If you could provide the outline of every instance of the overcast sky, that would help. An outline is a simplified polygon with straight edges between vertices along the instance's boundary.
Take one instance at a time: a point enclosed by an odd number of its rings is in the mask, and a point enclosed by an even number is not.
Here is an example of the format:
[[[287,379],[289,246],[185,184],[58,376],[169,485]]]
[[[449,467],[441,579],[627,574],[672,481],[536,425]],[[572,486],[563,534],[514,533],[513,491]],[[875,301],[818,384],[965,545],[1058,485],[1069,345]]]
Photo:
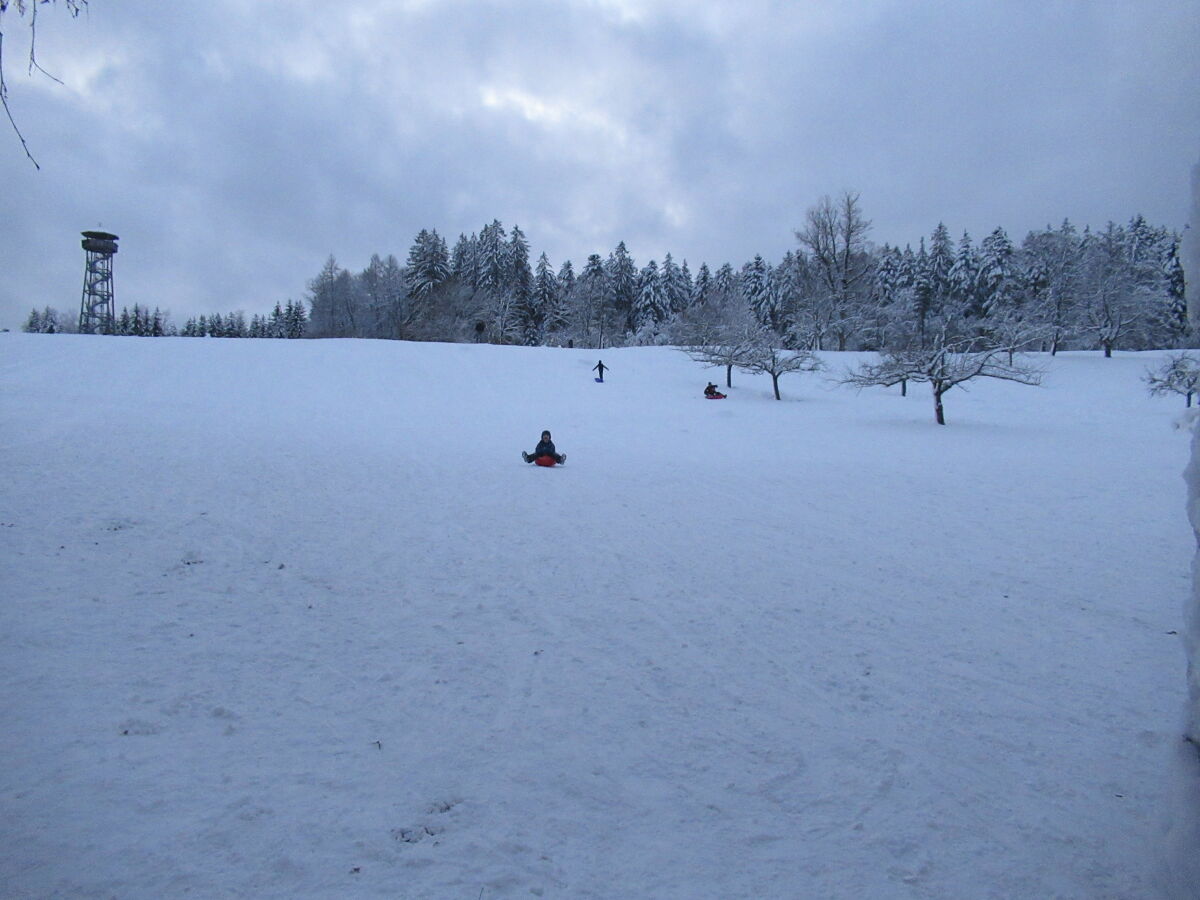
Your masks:
[[[678,261],[740,264],[759,252],[773,263],[795,245],[794,230],[821,195],[857,190],[877,243],[914,243],[940,222],[977,240],[999,224],[1018,242],[1029,230],[1064,219],[1095,227],[1142,213],[1154,224],[1181,230],[1187,221],[1190,168],[1200,159],[1200,0],[792,0],[171,0],[91,0],[89,11],[72,20],[60,3],[39,13],[37,60],[64,84],[27,73],[28,23],[9,11],[1,21],[11,107],[42,170],[32,167],[8,126],[0,130],[0,327],[18,328],[31,307],[51,305],[77,316],[84,271],[78,231],[102,226],[122,239],[114,266],[117,307],[139,303],[170,309],[177,324],[201,312],[266,312],[275,302],[301,298],[328,255],[358,271],[375,252],[405,258],[417,231],[434,227],[451,243],[496,218],[525,230],[534,258],[544,250],[555,266],[626,243],[639,266],[670,251]]]

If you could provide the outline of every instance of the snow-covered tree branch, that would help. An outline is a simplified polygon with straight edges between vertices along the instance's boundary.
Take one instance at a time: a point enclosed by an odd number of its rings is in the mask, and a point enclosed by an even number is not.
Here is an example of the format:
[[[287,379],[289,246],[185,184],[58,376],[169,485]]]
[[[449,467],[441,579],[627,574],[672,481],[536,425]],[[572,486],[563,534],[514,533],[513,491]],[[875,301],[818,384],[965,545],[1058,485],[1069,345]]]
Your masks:
[[[1157,371],[1147,370],[1143,378],[1147,385],[1149,393],[1154,397],[1173,393],[1186,397],[1186,407],[1191,408],[1193,396],[1200,390],[1200,358],[1188,353],[1171,354]]]
[[[935,407],[935,422],[946,425],[943,398],[946,392],[978,378],[989,378],[1031,385],[1041,384],[1042,372],[1035,366],[1009,361],[1009,347],[995,344],[982,346],[979,338],[949,336],[945,327],[932,334],[929,344],[884,353],[879,363],[862,365],[857,371],[848,371],[840,382],[861,388],[871,386],[894,386],[908,381],[930,383]]]
[[[786,350],[780,348],[782,341],[775,333],[763,330],[754,335],[738,366],[741,370],[756,374],[764,374],[771,375],[775,400],[782,400],[778,380],[785,374],[793,373],[814,372],[823,368],[823,363],[815,354],[808,350]]]

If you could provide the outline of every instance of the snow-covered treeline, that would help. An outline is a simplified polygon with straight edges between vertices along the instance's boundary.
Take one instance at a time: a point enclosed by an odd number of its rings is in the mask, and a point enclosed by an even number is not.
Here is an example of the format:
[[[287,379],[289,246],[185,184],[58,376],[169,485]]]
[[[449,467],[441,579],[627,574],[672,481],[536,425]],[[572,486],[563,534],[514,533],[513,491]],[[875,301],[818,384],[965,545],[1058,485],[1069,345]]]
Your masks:
[[[178,332],[180,336],[193,337],[299,338],[304,336],[308,320],[305,306],[302,302],[288,300],[285,306],[277,303],[270,314],[266,316],[255,314],[247,321],[244,312],[238,311],[229,313],[224,316],[218,313],[207,317],[202,315],[197,318],[189,318],[182,329]]]
[[[288,300],[285,306],[277,303],[269,315],[253,314],[248,321],[245,313],[239,310],[223,314],[218,313],[189,318],[181,329],[171,321],[169,312],[136,304],[131,308],[123,307],[110,333],[123,336],[155,337],[166,336],[256,338],[299,338],[304,336],[308,319],[304,302]],[[77,330],[75,324],[66,316],[53,307],[47,307],[42,310],[32,309],[21,330],[28,333],[48,333],[73,332]]]
[[[51,334],[63,332],[68,332],[72,330],[71,324],[61,312],[53,307],[47,306],[40,310],[36,308],[32,309],[22,326],[22,331],[29,333],[47,333]]]
[[[592,253],[578,269],[570,259],[555,267],[543,252],[532,263],[530,244],[519,226],[508,230],[497,220],[450,246],[435,228],[419,231],[403,265],[395,255],[373,255],[365,269],[354,273],[331,256],[308,285],[307,302],[290,300],[267,315],[234,312],[193,318],[177,329],[165,313],[138,306],[120,313],[114,334],[237,337],[355,337],[589,347],[703,343],[719,331],[760,331],[774,347],[809,350],[900,350],[928,344],[928,335],[939,332],[1039,350],[1176,348],[1196,345],[1188,320],[1179,235],[1135,216],[1127,225],[1078,230],[1070,222],[1029,233],[1018,247],[1000,227],[976,243],[965,232],[956,242],[942,223],[914,247],[873,246],[857,195],[847,193],[835,201],[826,198],[807,212],[805,225],[796,231],[798,247],[773,264],[759,254],[737,268],[727,262],[712,269],[704,262],[695,270],[671,254],[640,266],[622,241],[605,257]],[[73,331],[71,318],[49,308],[30,312],[24,331]]]
[[[332,255],[309,285],[312,335],[589,346],[690,343],[697,333],[716,325],[742,321],[777,334],[783,346],[808,349],[888,349],[907,344],[950,319],[973,334],[1023,332],[1037,349],[1137,349],[1190,345],[1178,235],[1136,216],[1128,225],[1078,230],[1070,223],[1028,234],[1019,246],[999,227],[976,244],[967,233],[956,241],[941,223],[915,247],[873,246],[855,194],[809,209],[807,224],[797,232],[799,247],[774,264],[759,255],[740,266],[703,264],[695,271],[671,255],[639,265],[622,241],[606,258],[593,253],[579,269],[569,259],[556,268],[543,252],[534,263],[524,232],[494,221],[473,235],[460,235],[452,249],[436,230],[421,230],[402,266],[395,256],[373,256],[367,268],[357,273],[341,268]]]

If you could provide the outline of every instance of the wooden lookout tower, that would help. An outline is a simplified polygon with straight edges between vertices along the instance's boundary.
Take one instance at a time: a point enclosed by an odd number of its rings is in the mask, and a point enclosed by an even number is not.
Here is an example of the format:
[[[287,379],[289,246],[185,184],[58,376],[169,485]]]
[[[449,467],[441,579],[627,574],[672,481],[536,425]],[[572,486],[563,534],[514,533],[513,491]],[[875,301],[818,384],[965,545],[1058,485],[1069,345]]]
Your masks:
[[[112,271],[112,258],[116,254],[118,237],[114,234],[101,231],[84,231],[82,245],[86,253],[85,274],[78,327],[80,333],[114,333],[115,313]]]

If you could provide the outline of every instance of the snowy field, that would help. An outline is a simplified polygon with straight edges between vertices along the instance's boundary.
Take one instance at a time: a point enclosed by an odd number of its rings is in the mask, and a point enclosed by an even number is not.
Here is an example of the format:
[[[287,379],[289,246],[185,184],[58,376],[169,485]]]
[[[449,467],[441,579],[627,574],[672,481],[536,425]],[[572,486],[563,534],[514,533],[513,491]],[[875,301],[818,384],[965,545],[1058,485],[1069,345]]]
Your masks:
[[[1188,435],[1171,428],[1183,402],[1148,398],[1139,375],[1163,354],[1066,354],[1049,361],[1043,388],[988,382],[947,395],[948,427],[934,426],[928,388],[855,392],[810,376],[787,376],[777,403],[766,380],[736,373],[728,401],[702,400],[703,383],[724,377],[667,348],[604,351],[608,383],[591,380],[597,352],[381,342],[113,338],[4,334],[0,336],[0,898],[137,898],[1150,898],[1164,896],[1162,846],[1186,685],[1179,631],[1194,543],[1184,510]],[[519,460],[548,427],[568,465],[544,471]],[[855,357],[823,354],[835,373]]]

